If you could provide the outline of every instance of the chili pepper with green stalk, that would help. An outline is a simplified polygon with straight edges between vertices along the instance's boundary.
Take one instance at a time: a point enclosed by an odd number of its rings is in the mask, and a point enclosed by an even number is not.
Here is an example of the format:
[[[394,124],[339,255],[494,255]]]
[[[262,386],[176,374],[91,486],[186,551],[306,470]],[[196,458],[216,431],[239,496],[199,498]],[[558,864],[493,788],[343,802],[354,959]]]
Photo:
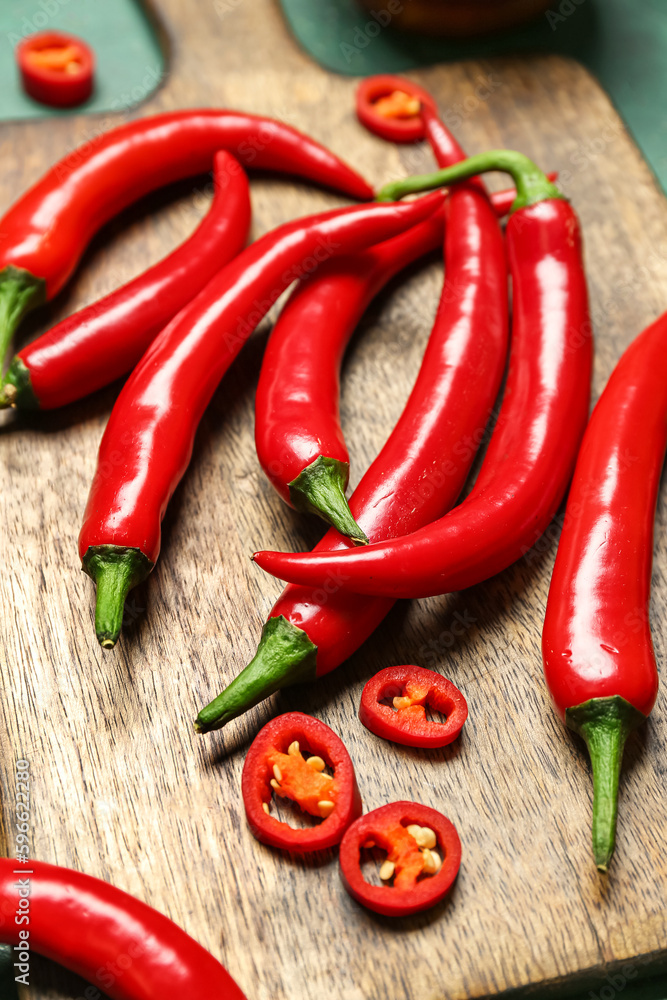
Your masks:
[[[494,151],[476,156],[436,174],[410,178],[387,186],[379,193],[382,200],[460,181],[490,170],[507,170],[515,181],[517,196],[505,231],[513,290],[513,326],[508,375],[501,409],[475,485],[463,502],[439,519],[416,531],[353,550],[299,554],[260,552],[253,557],[260,567],[286,581],[316,587],[335,574],[342,588],[362,594],[395,598],[426,597],[466,588],[500,572],[528,551],[550,523],[567,489],[588,415],[592,358],[592,337],[578,220],[570,204],[527,157],[512,151]]]

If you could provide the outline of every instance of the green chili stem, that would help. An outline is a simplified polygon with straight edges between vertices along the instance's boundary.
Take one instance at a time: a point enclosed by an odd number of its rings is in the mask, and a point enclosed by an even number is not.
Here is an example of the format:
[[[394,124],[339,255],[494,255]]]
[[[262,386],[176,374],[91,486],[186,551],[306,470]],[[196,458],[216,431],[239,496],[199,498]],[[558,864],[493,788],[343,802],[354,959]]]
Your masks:
[[[294,626],[283,616],[269,618],[263,629],[262,636],[255,657],[224,691],[200,712],[194,724],[196,733],[204,733],[221,728],[229,722],[283,687],[315,679],[317,647],[312,643],[304,631]]]
[[[129,591],[148,576],[153,567],[152,563],[138,548],[124,547],[112,545],[101,545],[89,548],[84,557],[82,567],[87,574],[93,579],[97,586],[95,620],[95,629],[98,640],[104,649],[114,648],[122,628],[125,611],[125,602]]]
[[[395,201],[406,195],[451,185],[489,171],[501,171],[509,173],[513,178],[517,193],[510,212],[550,199],[560,199],[564,197],[558,189],[534,163],[522,153],[508,150],[493,150],[467,159],[435,173],[424,175],[417,175],[385,185],[378,193],[376,197],[378,201]]]
[[[622,697],[614,697],[594,699],[566,710],[566,724],[582,736],[588,746],[593,772],[594,794],[592,825],[592,839],[594,859],[599,870],[607,871],[615,846],[619,780],[624,747],[629,734],[645,721],[646,717]]]
[[[320,455],[317,459],[304,469],[289,485],[290,498],[296,510],[315,514],[334,527],[342,534],[349,537],[356,544],[368,544],[368,538],[353,518],[345,494],[349,472],[349,464],[338,460]]]
[[[24,315],[46,299],[46,286],[44,280],[36,277],[26,270],[7,265],[0,273],[0,365],[4,365],[4,360],[14,333]],[[0,409],[10,405],[10,401],[5,397],[4,392],[0,389]]]

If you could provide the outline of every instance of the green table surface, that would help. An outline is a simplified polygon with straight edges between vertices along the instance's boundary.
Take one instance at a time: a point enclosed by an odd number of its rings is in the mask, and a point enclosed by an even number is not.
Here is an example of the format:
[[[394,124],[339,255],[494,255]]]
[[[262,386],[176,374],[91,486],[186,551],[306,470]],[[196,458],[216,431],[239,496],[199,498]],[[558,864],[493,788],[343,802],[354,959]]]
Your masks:
[[[300,44],[321,64],[338,73],[356,75],[403,71],[447,60],[531,51],[557,52],[577,59],[596,75],[628,125],[663,188],[667,191],[667,0],[555,0],[546,15],[520,29],[497,33],[486,39],[457,42],[396,32],[390,25],[381,29],[370,24],[369,13],[352,0],[282,0],[283,10]]]
[[[141,4],[136,0],[0,0],[0,120],[23,119],[55,115],[72,114],[72,110],[59,110],[37,103],[23,91],[14,55],[15,46],[26,35],[48,30],[61,30],[79,36],[92,47],[96,55],[96,83],[94,93],[86,103],[73,110],[77,113],[122,112],[145,99],[155,90],[163,77],[165,64],[160,46]]]

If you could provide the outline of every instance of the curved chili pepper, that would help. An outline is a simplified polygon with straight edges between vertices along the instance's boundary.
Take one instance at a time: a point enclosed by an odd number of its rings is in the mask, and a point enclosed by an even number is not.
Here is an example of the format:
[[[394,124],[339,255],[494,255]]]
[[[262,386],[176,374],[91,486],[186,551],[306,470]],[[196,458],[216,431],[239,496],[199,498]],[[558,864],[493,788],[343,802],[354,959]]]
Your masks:
[[[318,143],[284,123],[243,112],[209,109],[170,112],[126,123],[95,138],[63,158],[10,208],[0,222],[0,358],[4,357],[8,341],[23,315],[42,301],[53,298],[70,277],[91,237],[102,225],[128,205],[159,186],[209,170],[215,152],[221,148],[233,153],[245,166],[278,170],[304,177],[363,200],[374,196],[370,186],[354,171]]]
[[[508,329],[507,274],[502,234],[483,191],[467,185],[454,191],[445,204],[445,281],[438,312],[416,383],[397,425],[349,501],[352,514],[371,542],[402,535],[441,516],[458,498],[478,448],[499,387],[506,359]],[[376,628],[393,605],[392,599],[363,599],[341,591],[341,581],[332,576],[322,588],[287,587],[270,612],[255,658],[218,697],[199,713],[194,729],[204,732],[221,727],[281,687],[327,674],[351,655]],[[345,550],[351,543],[331,529],[315,549],[320,552]],[[443,156],[456,156],[453,142],[441,150]]]
[[[393,276],[418,257],[434,249],[442,240],[442,216],[436,216],[410,231],[350,258],[339,258],[320,267],[315,275],[300,282],[284,307],[270,337],[264,355],[256,397],[255,438],[258,457],[264,471],[283,500],[297,509],[318,514],[356,543],[367,544],[367,539],[352,517],[345,495],[349,473],[349,458],[339,421],[339,372],[343,352],[368,303]],[[489,196],[497,216],[506,215],[516,197],[516,190],[510,189]],[[444,159],[450,162],[458,155],[444,133],[433,137],[437,149],[448,151]],[[429,129],[437,126],[437,120],[429,118]]]
[[[656,503],[667,442],[667,312],[635,339],[622,356],[596,406],[583,439],[570,492],[548,598],[542,641],[545,676],[557,713],[586,741],[592,762],[594,786],[593,825],[593,849],[596,866],[605,872],[614,851],[620,769],[625,741],[631,731],[645,721],[657,699],[658,681],[649,617],[653,531]]]
[[[402,665],[385,668],[374,675],[364,686],[359,709],[359,717],[364,726],[376,735],[399,744],[424,748],[438,748],[450,744],[458,737],[468,716],[468,707],[464,696],[452,682],[434,671],[412,665]],[[434,722],[426,718],[427,707],[446,715],[446,723]],[[391,698],[393,707],[385,702]]]
[[[256,397],[255,439],[259,463],[283,500],[298,510],[315,513],[360,545],[368,541],[350,513],[345,494],[349,473],[349,457],[339,420],[340,367],[344,349],[369,303],[392,277],[411,262],[442,244],[444,214],[440,210],[430,219],[392,239],[353,256],[333,259],[318,269],[314,276],[299,283],[284,308],[270,336],[264,355]]]
[[[592,339],[578,222],[574,211],[538,168],[521,154],[494,150],[426,178],[412,178],[385,188],[387,197],[431,186],[450,183],[493,169],[505,169],[514,174],[518,196],[505,233],[513,285],[513,329],[508,378],[500,414],[473,490],[454,510],[418,531],[353,551],[307,554],[257,553],[254,558],[263,569],[291,582],[318,586],[334,572],[344,588],[360,593],[397,598],[432,596],[469,587],[503,570],[527,551],[550,523],[567,488],[587,419],[591,382]]]
[[[160,552],[161,522],[168,503],[189,462],[197,426],[221,378],[258,323],[283,292],[304,270],[338,252],[345,253],[381,241],[425,219],[443,203],[443,196],[438,194],[403,205],[370,205],[340,209],[292,221],[263,236],[224,267],[155,339],[119,394],[100,446],[97,469],[91,488],[78,544],[83,568],[97,584],[96,633],[102,646],[112,648],[120,633],[125,598],[130,589],[148,576]]]
[[[414,802],[398,801],[384,806],[362,816],[348,828],[341,843],[339,856],[342,881],[349,894],[358,902],[375,912],[389,916],[405,916],[425,910],[439,903],[448,893],[459,871],[461,860],[461,843],[456,829],[449,819],[434,809]],[[365,879],[361,869],[361,853],[362,849],[386,851],[386,860],[380,869],[380,877],[387,885],[373,885]]]
[[[16,48],[16,56],[24,88],[31,97],[40,102],[54,107],[71,107],[81,104],[89,98],[93,89],[95,58],[92,49],[80,38],[60,32],[49,31],[28,36],[21,41]]]
[[[224,967],[207,951],[167,917],[130,895],[101,880],[72,870],[33,860],[25,868],[8,859],[0,859],[0,941],[16,947],[25,944],[27,933],[30,950],[56,962],[93,983],[113,1000],[153,1000],[157,997],[218,997],[223,1000],[246,1000],[245,996]],[[30,920],[19,920],[25,913]]]
[[[256,736],[247,754],[242,773],[242,794],[248,822],[255,837],[262,842],[291,852],[302,853],[326,849],[340,843],[345,830],[362,813],[362,803],[352,762],[342,740],[323,722],[300,712],[290,712],[272,719]],[[273,792],[277,796],[296,802],[305,813],[323,820],[319,825],[306,828],[296,828],[270,815],[270,807]]]
[[[251,213],[247,176],[236,160],[227,152],[221,151],[214,155],[214,198],[209,211],[193,235],[167,257],[127,284],[62,321],[20,351],[10,364],[0,396],[0,406],[12,405],[19,409],[50,409],[70,403],[119,378],[134,367],[154,338],[184,305],[188,303],[228,261],[244,248],[249,228]]]
[[[427,107],[436,115],[437,111],[433,97],[424,89],[417,84],[398,76],[388,75],[377,75],[363,79],[356,90],[356,111],[360,122],[371,132],[391,142],[414,142],[424,139],[427,133],[420,111],[422,106]]]

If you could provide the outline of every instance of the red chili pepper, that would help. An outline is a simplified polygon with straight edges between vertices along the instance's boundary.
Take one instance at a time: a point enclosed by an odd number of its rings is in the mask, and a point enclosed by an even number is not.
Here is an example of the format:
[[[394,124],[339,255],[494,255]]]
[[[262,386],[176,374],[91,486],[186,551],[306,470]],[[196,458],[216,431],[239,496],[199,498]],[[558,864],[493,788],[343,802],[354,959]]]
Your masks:
[[[484,432],[505,368],[508,330],[507,271],[502,237],[496,219],[483,192],[467,185],[454,191],[446,203],[445,282],[438,312],[415,386],[395,429],[349,501],[352,514],[371,542],[399,536],[431,522],[451,507],[460,494]],[[200,733],[219,728],[281,687],[327,674],[352,654],[382,621],[394,602],[390,599],[363,599],[341,591],[342,580],[332,576],[322,588],[288,587],[273,608],[264,628],[255,658],[224,691],[198,714],[195,727]],[[351,543],[331,529],[315,549],[320,552],[345,550]]]
[[[130,589],[148,576],[159,554],[162,518],[168,503],[189,462],[197,426],[222,376],[258,323],[283,292],[311,263],[382,241],[431,215],[443,202],[442,194],[401,205],[369,205],[336,210],[292,221],[263,236],[224,267],[155,339],[120,392],[101,443],[96,473],[90,493],[78,544],[84,569],[97,584],[96,633],[102,645],[111,649],[120,634],[125,597]]]
[[[368,130],[382,138],[392,142],[414,142],[424,139],[426,135],[425,125],[420,113],[422,105],[429,108],[436,114],[437,108],[431,95],[418,85],[401,77],[390,75],[378,75],[362,80],[357,89],[356,96],[356,109],[359,120]]]
[[[122,209],[149,192],[168,183],[209,170],[216,150],[225,149],[233,153],[246,167],[267,168],[305,177],[354,197],[365,199],[374,196],[370,186],[354,171],[318,143],[285,124],[243,112],[200,109],[171,112],[126,123],[95,138],[67,155],[11,207],[0,222],[0,358],[4,357],[8,341],[24,313],[46,299],[51,299],[69,279],[93,233]]]
[[[7,859],[0,859],[0,940],[17,948],[29,941],[29,950],[52,960],[88,980],[113,1000],[153,1000],[157,997],[214,997],[226,1000],[246,1000],[245,996],[226,970],[213,956],[169,919],[146,904],[105,882],[79,872],[32,860],[25,867]],[[22,899],[29,902],[29,923],[20,924],[14,919]]]
[[[249,750],[243,767],[242,792],[247,819],[254,836],[263,843],[297,853],[303,853],[326,849],[340,843],[346,828],[362,813],[362,803],[352,762],[342,740],[324,723],[300,712],[290,712],[274,718],[258,733]],[[322,820],[317,826],[296,828],[270,815],[272,794],[296,802],[305,813]]]
[[[514,318],[508,377],[501,411],[474,488],[462,503],[442,518],[413,533],[352,551],[308,554],[258,553],[254,558],[262,568],[285,580],[306,585],[320,585],[334,573],[342,587],[360,593],[397,598],[432,596],[469,587],[501,571],[529,550],[553,518],[569,481],[588,414],[592,353],[592,339],[578,222],[573,209],[531,161],[517,153],[494,150],[426,178],[412,178],[385,188],[386,197],[466,178],[494,168],[513,172],[519,196],[505,232],[513,284]]]
[[[447,895],[459,871],[461,860],[461,843],[455,827],[447,817],[432,808],[410,801],[399,801],[384,806],[362,816],[351,825],[344,835],[340,848],[340,867],[343,884],[351,896],[367,908],[384,915],[400,917],[416,913],[434,906]],[[361,869],[361,851],[365,849],[381,849],[387,856],[379,875],[389,885],[373,885],[365,879]]]
[[[458,737],[468,716],[468,705],[463,695],[451,681],[434,671],[412,665],[401,665],[386,668],[380,671],[367,682],[363,690],[359,710],[359,717],[364,726],[379,737],[404,745],[426,748],[438,748],[450,744]],[[446,716],[445,724],[426,719],[426,707],[436,710]],[[385,703],[389,698],[393,699],[393,707]]]
[[[245,172],[229,153],[220,150],[214,157],[214,197],[210,210],[193,235],[170,255],[124,286],[62,321],[20,351],[10,364],[0,396],[0,406],[12,405],[20,409],[49,409],[65,405],[119,378],[134,367],[154,338],[184,305],[188,303],[224,265],[244,248],[249,228],[251,215],[248,181]]]
[[[570,492],[549,594],[542,640],[545,675],[556,710],[569,727],[582,735],[590,752],[594,779],[593,847],[596,866],[606,871],[614,851],[619,777],[624,745],[629,733],[646,720],[657,698],[658,678],[649,622],[653,528],[657,497],[667,441],[667,312],[637,337],[622,356],[594,410],[583,439]]]
[[[335,259],[318,268],[314,276],[299,283],[282,311],[266,346],[256,397],[255,441],[260,464],[283,500],[300,510],[317,514],[356,543],[365,544],[368,540],[351,515],[345,495],[349,472],[349,457],[339,420],[340,368],[344,349],[369,303],[388,281],[411,262],[442,244],[444,215],[441,210],[415,228],[357,255]]]
[[[26,37],[16,47],[16,56],[24,88],[29,95],[39,102],[56,107],[71,107],[81,104],[89,98],[93,88],[95,60],[93,51],[85,42],[74,36],[60,32],[48,31]]]

